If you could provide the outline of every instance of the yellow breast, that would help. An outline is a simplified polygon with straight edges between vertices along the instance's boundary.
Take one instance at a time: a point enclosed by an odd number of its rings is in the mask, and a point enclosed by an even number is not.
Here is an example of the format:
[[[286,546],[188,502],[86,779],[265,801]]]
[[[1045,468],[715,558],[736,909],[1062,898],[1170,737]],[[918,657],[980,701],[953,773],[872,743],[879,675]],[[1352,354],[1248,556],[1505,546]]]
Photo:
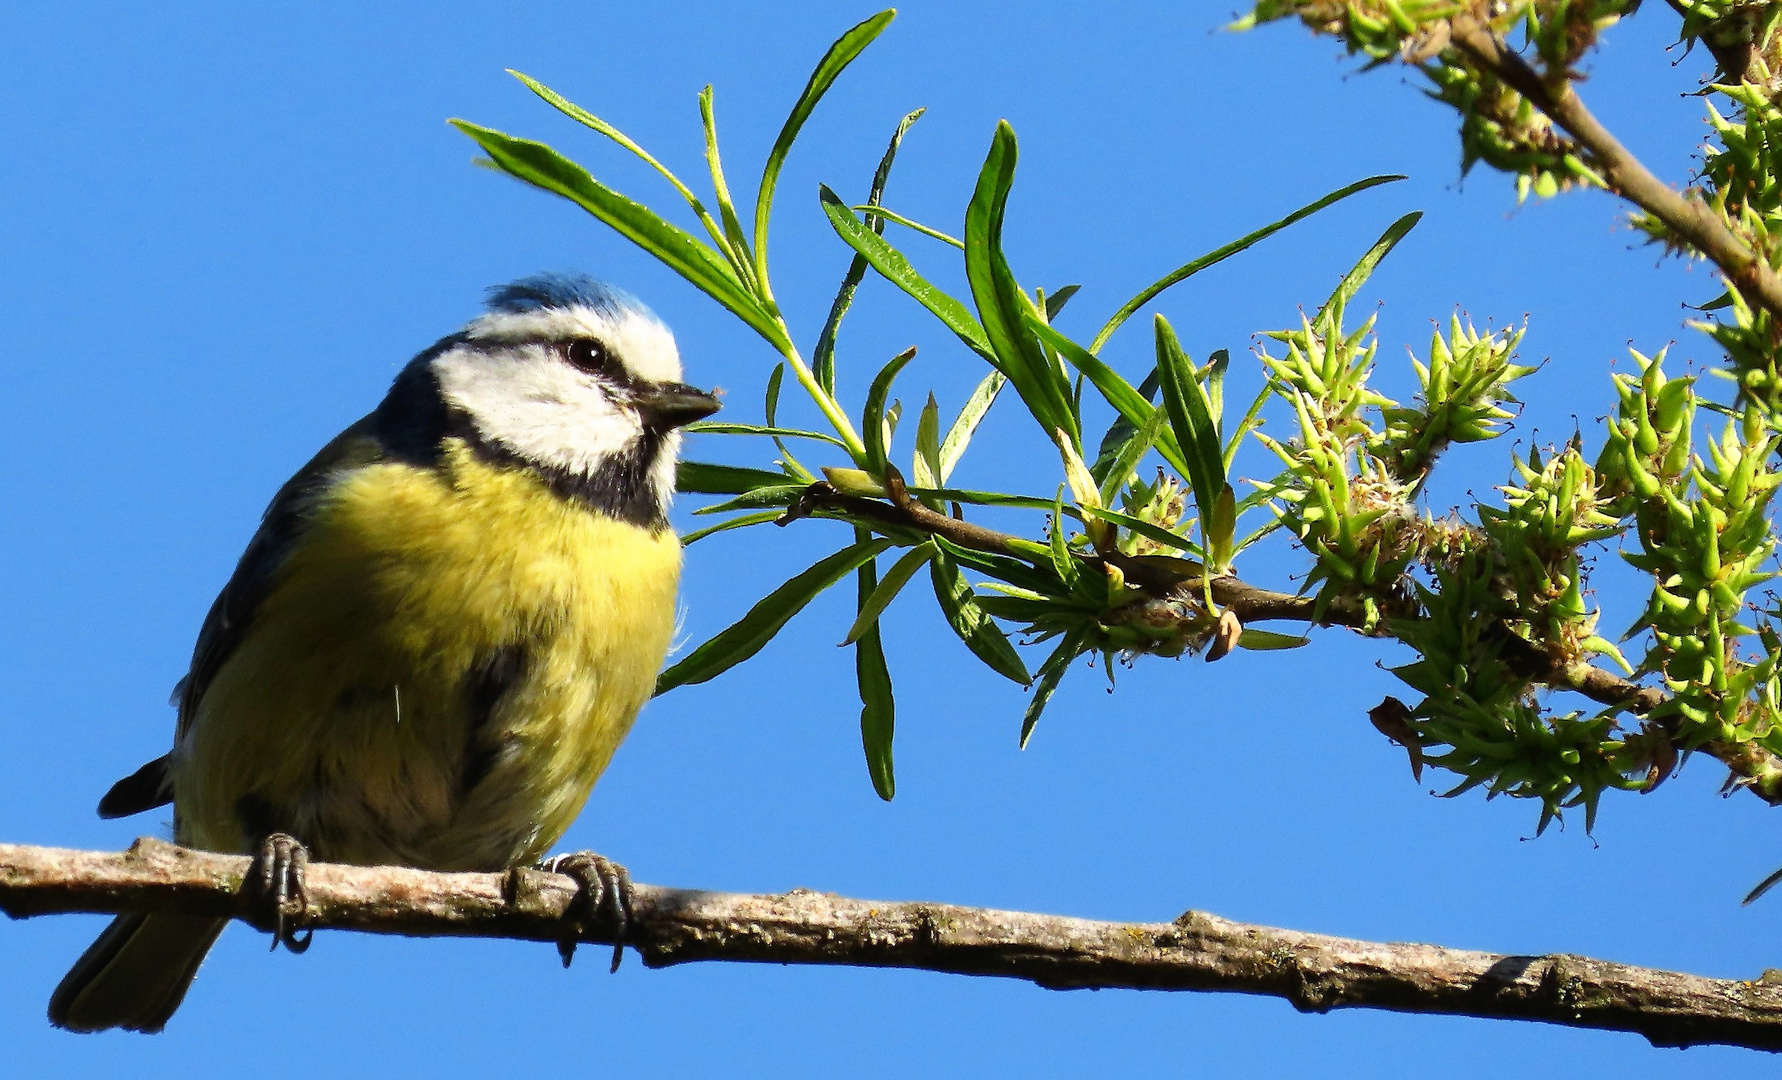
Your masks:
[[[350,471],[324,495],[245,636],[209,684],[175,759],[181,839],[207,847],[236,850],[255,839],[244,834],[243,807],[263,805],[321,859],[400,863],[444,869],[490,869],[536,859],[566,830],[652,690],[673,630],[680,550],[675,534],[626,524],[560,498],[530,473],[481,462],[463,445],[452,442],[438,471],[385,462]],[[512,660],[511,678],[495,703],[477,698],[493,657]]]

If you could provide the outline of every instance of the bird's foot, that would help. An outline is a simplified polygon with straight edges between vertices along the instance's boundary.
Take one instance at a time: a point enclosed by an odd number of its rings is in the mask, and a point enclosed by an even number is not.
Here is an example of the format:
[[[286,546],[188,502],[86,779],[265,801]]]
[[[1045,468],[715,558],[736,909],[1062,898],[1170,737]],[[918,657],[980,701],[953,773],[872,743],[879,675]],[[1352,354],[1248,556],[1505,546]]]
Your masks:
[[[535,867],[546,872],[562,874],[575,880],[579,886],[576,896],[564,914],[562,929],[557,943],[559,955],[565,968],[570,967],[580,935],[602,919],[603,909],[613,928],[613,949],[610,972],[618,971],[633,912],[633,888],[628,872],[624,867],[589,850],[550,857]]]
[[[294,954],[304,953],[312,943],[313,929],[303,931],[299,937],[297,925],[308,908],[308,893],[304,877],[309,855],[306,848],[292,836],[282,833],[271,833],[263,840],[257,857],[262,893],[272,907],[273,936],[272,949],[276,951],[281,944]]]

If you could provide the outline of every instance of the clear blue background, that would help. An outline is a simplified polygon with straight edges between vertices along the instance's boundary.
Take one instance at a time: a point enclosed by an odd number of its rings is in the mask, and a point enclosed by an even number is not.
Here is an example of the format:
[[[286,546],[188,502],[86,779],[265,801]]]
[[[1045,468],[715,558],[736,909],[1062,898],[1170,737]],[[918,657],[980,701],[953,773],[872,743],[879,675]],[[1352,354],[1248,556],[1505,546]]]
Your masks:
[[[174,716],[164,703],[200,621],[272,492],[315,448],[370,407],[406,358],[475,313],[484,287],[539,269],[583,268],[638,291],[677,330],[692,380],[730,390],[730,419],[755,419],[771,352],[714,304],[571,206],[469,165],[472,146],[443,122],[454,115],[553,142],[632,196],[672,209],[673,193],[621,151],[556,115],[501,71],[523,69],[612,120],[693,182],[701,173],[695,92],[713,82],[732,183],[745,196],[786,110],[828,42],[871,8],[828,4],[352,4],[10,5],[0,25],[0,306],[5,320],[0,470],[1,838],[114,850],[166,820],[97,821],[92,806],[110,782],[166,748]],[[918,589],[892,608],[885,627],[899,701],[897,801],[875,798],[860,758],[851,658],[835,647],[852,615],[846,588],[816,603],[753,662],[651,705],[563,846],[598,848],[652,883],[765,892],[797,887],[1125,919],[1167,920],[1187,908],[1309,930],[1514,952],[1568,951],[1734,978],[1782,963],[1773,932],[1779,899],[1741,910],[1742,892],[1782,860],[1776,817],[1750,797],[1716,798],[1723,771],[1703,758],[1656,795],[1609,797],[1593,838],[1577,819],[1535,841],[1529,804],[1434,798],[1366,719],[1404,653],[1336,631],[1296,654],[1137,663],[1110,697],[1101,671],[1074,671],[1025,753],[1015,747],[1024,694],[968,659]],[[783,176],[772,251],[777,289],[807,350],[847,257],[815,206],[819,181],[856,200],[897,117],[924,104],[887,197],[892,207],[955,232],[996,119],[1007,117],[1022,139],[1007,247],[1027,284],[1085,284],[1063,325],[1084,337],[1122,300],[1161,272],[1356,177],[1404,171],[1411,181],[1364,195],[1172,293],[1162,304],[1195,355],[1231,348],[1237,387],[1258,386],[1251,334],[1295,322],[1386,224],[1411,208],[1428,214],[1356,305],[1380,310],[1382,387],[1411,395],[1405,352],[1459,304],[1482,323],[1531,323],[1523,354],[1542,360],[1516,439],[1595,438],[1611,364],[1629,345],[1712,360],[1679,304],[1711,295],[1712,277],[1642,248],[1600,194],[1516,208],[1507,181],[1483,171],[1460,183],[1451,116],[1391,70],[1366,76],[1294,25],[1223,35],[1224,4],[913,3],[823,103]],[[728,1075],[1497,1075],[1544,1061],[1718,1078],[1757,1064],[1740,1050],[1654,1051],[1636,1036],[1357,1011],[1302,1017],[1281,1001],[1230,996],[1045,991],[1021,983],[914,973],[712,965],[608,975],[596,961],[562,972],[549,945],[324,935],[299,959],[237,926],[226,934],[166,1034],[71,1036],[46,1026],[46,995],[103,920],[67,916],[0,925],[0,1040],[11,1072],[65,1076],[501,1074],[514,1069]],[[1655,5],[1612,36],[1583,90],[1622,138],[1672,183],[1685,180],[1704,127],[1692,89],[1709,58],[1666,51],[1676,21]],[[688,552],[684,637],[699,642],[846,533],[829,523],[706,540]],[[927,386],[955,410],[982,365],[885,283],[869,279],[843,338],[843,391],[856,406],[872,370],[906,344],[924,347],[900,388],[912,411]],[[1049,493],[1056,465],[1031,422],[1011,411],[989,422],[958,480]],[[1435,510],[1506,479],[1508,442],[1454,453]],[[1242,564],[1251,579],[1286,588],[1305,561],[1283,547]],[[903,232],[895,237],[944,284],[961,282],[952,252]],[[1135,379],[1147,366],[1148,334],[1137,322],[1106,353]],[[1616,631],[1638,610],[1607,559],[1597,580]],[[705,436],[696,457],[761,461],[767,448]]]

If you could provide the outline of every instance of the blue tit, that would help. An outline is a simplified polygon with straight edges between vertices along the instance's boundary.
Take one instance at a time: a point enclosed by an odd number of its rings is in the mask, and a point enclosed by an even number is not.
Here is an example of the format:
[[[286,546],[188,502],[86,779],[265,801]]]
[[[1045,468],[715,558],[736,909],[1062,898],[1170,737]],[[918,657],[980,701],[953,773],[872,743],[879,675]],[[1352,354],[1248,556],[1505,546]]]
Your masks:
[[[496,871],[537,861],[570,825],[652,691],[675,625],[681,546],[666,520],[682,426],[717,410],[718,400],[685,384],[672,333],[633,297],[583,276],[539,275],[491,290],[486,312],[406,364],[377,408],[331,441],[279,491],[200,630],[189,671],[174,692],[178,715],[173,750],[111,788],[99,813],[113,818],[173,803],[175,840],[203,849],[252,854],[273,835],[289,835],[320,860],[456,871]],[[177,1007],[225,921],[171,914],[122,914],[54,990],[49,1019],[68,1030],[160,1030]]]

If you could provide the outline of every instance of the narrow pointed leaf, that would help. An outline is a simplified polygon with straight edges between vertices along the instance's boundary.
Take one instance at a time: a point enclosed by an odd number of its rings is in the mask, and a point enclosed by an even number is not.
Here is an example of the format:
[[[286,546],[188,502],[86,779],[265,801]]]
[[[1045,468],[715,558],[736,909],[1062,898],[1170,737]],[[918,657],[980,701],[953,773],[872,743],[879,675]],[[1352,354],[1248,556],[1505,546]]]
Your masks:
[[[824,95],[843,71],[895,18],[895,10],[886,10],[872,16],[853,27],[835,41],[813,71],[804,89],[785,122],[767,158],[758,191],[754,225],[756,277],[765,285],[767,278],[767,237],[772,202],[778,178],[786,158],[802,127]]]
[[[1083,514],[1118,525],[1147,538],[1173,549],[1201,555],[1201,547],[1188,538],[1168,529],[1121,512],[1101,507],[1084,507]]]
[[[767,507],[786,508],[797,502],[809,486],[808,482],[785,483],[778,486],[762,487],[743,493],[721,503],[703,507],[693,511],[696,516],[722,514],[737,510],[752,510]]]
[[[764,399],[764,416],[767,424],[771,426],[777,422],[777,410],[785,372],[785,362],[776,363],[766,383]]]
[[[853,207],[855,212],[865,214],[869,217],[897,224],[945,243],[962,251],[965,245],[961,240],[881,206],[867,205]]]
[[[887,539],[858,542],[831,555],[792,578],[755,605],[740,619],[662,673],[655,692],[659,695],[678,686],[705,682],[758,653],[782,627],[817,595],[891,546]]]
[[[681,538],[683,547],[689,546],[699,540],[714,534],[731,530],[775,521],[782,516],[783,510],[776,509],[742,515],[707,527],[684,534]]]
[[[1244,236],[1182,266],[1161,278],[1132,298],[1115,313],[1093,339],[1089,351],[1097,354],[1112,335],[1129,317],[1170,287],[1225,259],[1242,251],[1274,233],[1350,196],[1379,185],[1406,179],[1401,175],[1382,175],[1364,179],[1341,188],[1307,205],[1279,220]]]
[[[924,488],[938,487],[941,482],[940,474],[939,418],[937,401],[931,391],[918,419],[916,443],[913,455],[911,476],[916,486]]]
[[[1000,364],[990,346],[984,331],[966,305],[932,285],[912,267],[905,256],[857,218],[851,210],[831,190],[820,186],[819,196],[823,209],[836,233],[883,276],[920,303],[938,318],[968,346],[1000,369]]]
[[[1024,715],[1018,746],[1024,750],[1042,713],[1072,662],[1081,651],[1084,630],[1078,629],[1068,633],[1041,667],[1033,689],[1033,694]]]
[[[961,547],[937,536],[931,538],[934,545],[961,567],[967,567],[1019,588],[1047,595],[1054,595],[1060,590],[1060,583],[1055,577],[1026,562],[1008,556],[988,553]]]
[[[671,184],[688,204],[705,227],[715,246],[734,266],[746,257],[746,253],[738,253],[729,247],[729,242],[718,224],[691,189],[670,170],[622,132],[604,120],[564,98],[548,87],[517,70],[508,69],[511,74],[541,98],[564,114],[608,138],[628,150],[653,168]]]
[[[1047,322],[1054,320],[1073,296],[1080,290],[1081,286],[1077,284],[1070,284],[1062,287],[1045,299],[1044,308]]]
[[[872,784],[880,798],[889,801],[895,796],[893,756],[895,717],[893,690],[883,651],[881,637],[875,624],[859,637],[855,653],[857,684],[862,705],[861,730],[863,750]],[[862,610],[877,588],[875,564],[870,559],[857,569],[857,597]],[[870,541],[870,534],[858,527],[855,531],[857,543]]]
[[[870,386],[862,419],[867,457],[868,470],[875,474],[883,475],[888,459],[888,443],[895,428],[895,419],[887,416],[886,403],[895,377],[915,356],[917,350],[913,347],[897,355],[883,367]]]
[[[777,349],[786,350],[793,347],[783,327],[751,295],[722,256],[690,234],[658,217],[651,210],[600,184],[587,171],[545,144],[517,138],[458,119],[451,122],[474,140],[500,169],[530,184],[569,199],[674,270],[741,319]]]
[[[735,265],[739,278],[746,283],[752,282],[753,274],[749,239],[743,228],[732,201],[722,166],[715,127],[712,87],[708,84],[698,96],[705,139],[705,154],[716,200],[719,206],[722,228],[730,249],[736,260]]]
[[[835,346],[840,323],[851,306],[856,291],[869,265],[864,257],[857,252],[852,258],[831,307],[813,352],[812,367],[818,381],[825,391],[833,396],[835,383]],[[872,178],[867,205],[876,208],[881,199],[902,140],[907,131],[924,113],[925,109],[919,108],[907,114],[896,128]],[[883,224],[880,220],[870,223],[873,232],[883,234]]]
[[[676,488],[679,492],[701,494],[741,494],[765,487],[786,485],[788,479],[785,475],[766,470],[682,460],[678,462],[676,472]]]
[[[939,456],[940,468],[940,480],[943,484],[950,476],[966,449],[977,427],[995,401],[1007,379],[1001,372],[993,370],[981,380],[961,410],[941,444]]]
[[[1030,685],[1032,679],[1019,656],[1003,631],[979,605],[975,594],[954,562],[937,548],[929,563],[932,581],[937,599],[953,630],[974,654],[994,671],[1024,686]]]
[[[1244,628],[1238,642],[1238,647],[1249,650],[1264,651],[1292,649],[1307,645],[1310,641],[1309,637],[1283,634],[1258,629]]]
[[[802,438],[824,441],[845,448],[845,444],[833,435],[807,430],[734,423],[713,423],[701,422],[687,426],[684,430],[694,433],[760,435],[764,436]]]
[[[1150,417],[1133,431],[1124,444],[1116,448],[1101,477],[1101,506],[1112,506],[1134,472],[1138,464],[1152,447],[1167,418],[1165,410],[1155,409]]]
[[[1210,413],[1210,404],[1190,362],[1166,319],[1159,315],[1155,317],[1157,362],[1164,402],[1174,432],[1187,457],[1188,475],[1203,523],[1209,520],[1220,492],[1226,487],[1222,443]]]
[[[1319,311],[1320,316],[1330,309],[1346,306],[1384,258],[1420,221],[1423,213],[1419,211],[1406,214],[1395,221],[1344,277],[1331,297]]]
[[[849,630],[842,644],[850,644],[859,640],[875,627],[881,614],[914,574],[934,556],[936,549],[931,542],[916,547],[905,553],[876,584],[873,590],[861,599],[856,620]]]
[[[861,723],[862,743],[870,778],[877,796],[891,802],[895,793],[893,746],[895,723],[895,710],[892,686],[879,632],[875,626],[856,644],[856,663],[857,683],[862,704]]]
[[[1040,320],[1031,302],[1016,281],[1002,250],[1001,235],[1008,196],[1014,177],[1017,154],[1015,135],[1006,121],[999,123],[966,214],[965,249],[966,272],[982,327],[1004,373],[1045,431],[1063,427],[1075,441],[1080,441],[1080,429],[1072,406],[1070,387],[1036,342],[1027,323]]]
[[[1028,324],[1039,336],[1053,346],[1063,358],[1082,373],[1112,407],[1136,427],[1144,424],[1155,410],[1150,401],[1122,377],[1095,356],[1050,326],[1036,318]],[[1173,469],[1185,476],[1189,474],[1188,462],[1171,428],[1165,427],[1159,430],[1155,445],[1158,452]]]
[[[1135,424],[1124,415],[1117,413],[1098,446],[1097,457],[1090,470],[1100,482],[1106,480],[1118,457],[1141,425]],[[1139,387],[1137,392],[1148,403],[1154,402],[1158,389],[1158,376],[1154,366]],[[1153,411],[1152,417],[1168,415]]]
[[[1074,589],[1080,580],[1080,570],[1066,539],[1063,525],[1065,510],[1061,491],[1054,501],[1053,513],[1049,535],[1049,551],[1054,571],[1067,588]]]

